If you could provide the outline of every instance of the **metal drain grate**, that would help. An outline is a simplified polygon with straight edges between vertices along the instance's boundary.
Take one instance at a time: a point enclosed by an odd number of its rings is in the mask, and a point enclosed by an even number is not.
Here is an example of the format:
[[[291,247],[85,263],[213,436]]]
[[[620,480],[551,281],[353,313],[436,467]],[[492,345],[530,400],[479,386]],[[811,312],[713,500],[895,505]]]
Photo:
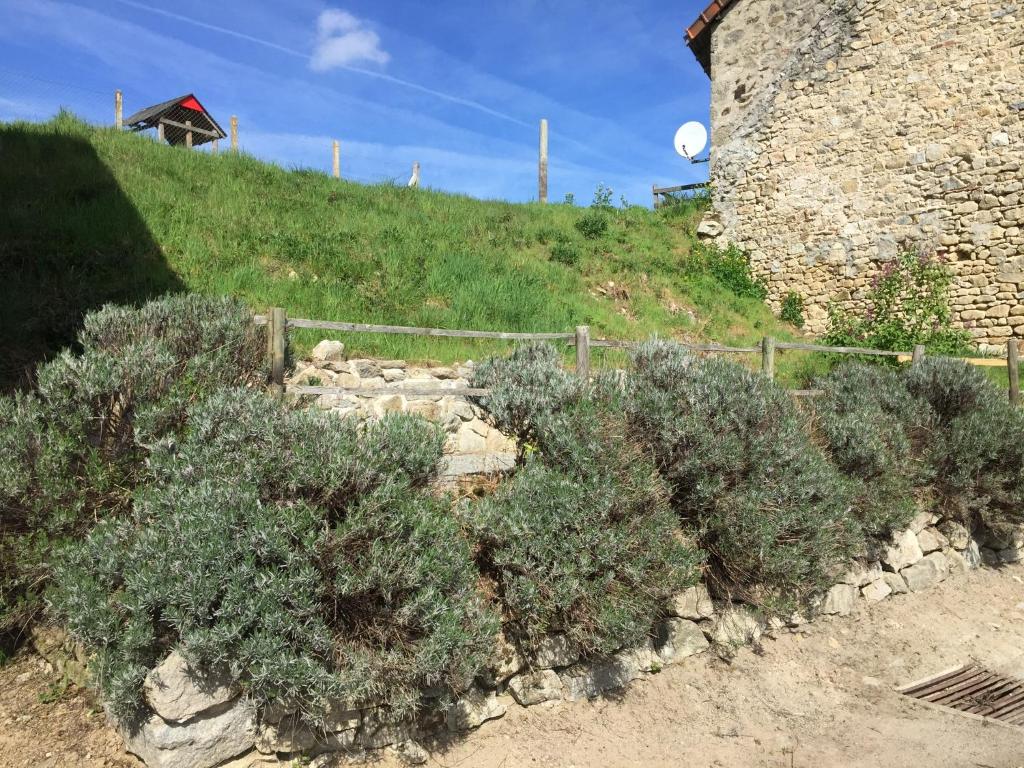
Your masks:
[[[992,672],[976,665],[971,664],[953,669],[927,679],[897,689],[900,693],[927,703],[944,707],[985,719],[991,719],[1017,726],[1024,726],[1024,681]]]

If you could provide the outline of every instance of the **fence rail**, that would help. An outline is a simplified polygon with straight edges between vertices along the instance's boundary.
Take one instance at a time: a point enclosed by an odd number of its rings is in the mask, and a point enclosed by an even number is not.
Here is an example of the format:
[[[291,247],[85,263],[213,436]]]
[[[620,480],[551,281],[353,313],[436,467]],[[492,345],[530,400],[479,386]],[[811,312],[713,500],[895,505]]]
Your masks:
[[[708,182],[695,183],[671,186],[667,187],[658,187],[652,184],[652,205],[655,210],[667,204],[675,199],[673,195],[682,192],[695,192],[699,190],[707,189],[710,186]]]
[[[271,374],[270,389],[277,394],[285,393],[284,370],[286,333],[289,328],[330,330],[343,332],[522,341],[560,341],[575,348],[576,370],[581,377],[588,378],[590,374],[590,348],[630,349],[643,342],[624,340],[591,339],[589,326],[579,326],[572,332],[539,332],[535,333],[447,329],[288,318],[284,308],[274,307],[265,315],[254,315],[254,324],[268,326],[267,345]],[[747,347],[732,347],[711,343],[679,343],[682,347],[694,352],[732,354],[762,354],[761,372],[769,379],[775,379],[775,351],[803,351],[845,355],[894,357],[899,362],[919,363],[925,356],[925,348],[919,344],[910,352],[780,341],[766,335],[758,345]],[[450,395],[473,396],[486,396],[490,390],[478,388],[431,387],[413,388],[373,388],[290,385],[286,391],[301,395],[356,394],[366,396],[386,394],[404,394],[416,396]],[[1009,400],[1015,405],[1020,403],[1019,366],[1019,353],[1017,341],[1013,338],[1007,342],[1007,358],[958,358],[974,366],[1007,366],[1009,381]],[[822,389],[789,390],[794,397],[814,397],[823,394]]]

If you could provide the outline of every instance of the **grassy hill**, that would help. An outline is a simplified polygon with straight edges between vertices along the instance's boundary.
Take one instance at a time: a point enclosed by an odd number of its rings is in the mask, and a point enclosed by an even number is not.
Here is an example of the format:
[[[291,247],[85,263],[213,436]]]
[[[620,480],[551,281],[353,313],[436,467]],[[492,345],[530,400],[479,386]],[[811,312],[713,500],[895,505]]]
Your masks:
[[[750,344],[766,333],[790,338],[795,331],[779,324],[759,300],[737,297],[689,258],[699,205],[655,212],[637,207],[604,212],[606,230],[587,238],[576,225],[591,210],[569,205],[512,204],[389,185],[370,186],[338,181],[316,171],[283,169],[245,156],[207,154],[162,146],[144,137],[89,127],[65,113],[44,124],[0,124],[0,251],[5,277],[0,290],[0,377],[8,383],[45,355],[70,342],[83,312],[109,301],[136,303],[168,291],[189,290],[237,295],[257,309],[279,304],[295,317],[487,330],[558,331],[589,323],[595,337],[640,339],[651,335]],[[352,350],[375,355],[447,361],[478,356],[502,347],[485,342],[350,334],[343,337]],[[300,348],[316,342],[320,333],[295,336]]]

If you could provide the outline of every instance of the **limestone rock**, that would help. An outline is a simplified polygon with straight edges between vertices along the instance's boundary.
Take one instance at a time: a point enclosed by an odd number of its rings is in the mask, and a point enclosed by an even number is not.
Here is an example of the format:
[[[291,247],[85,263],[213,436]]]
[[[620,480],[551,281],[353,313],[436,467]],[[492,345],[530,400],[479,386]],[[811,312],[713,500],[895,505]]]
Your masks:
[[[311,359],[316,363],[335,362],[344,362],[345,358],[344,356],[345,346],[342,342],[334,340],[323,340],[314,347],[311,354]]]
[[[386,713],[376,708],[363,713],[362,727],[356,732],[358,741],[362,746],[374,749],[379,749],[394,744],[411,740],[415,737],[415,729],[412,723],[405,721],[394,722],[388,719]]]
[[[894,572],[898,572],[922,559],[924,555],[913,531],[908,529],[900,532],[894,533],[889,543],[885,545],[881,560],[883,567]]]
[[[917,534],[918,543],[923,553],[927,554],[931,552],[941,550],[949,545],[949,541],[937,529],[929,527],[923,530]]]
[[[706,585],[700,582],[697,586],[690,587],[673,597],[668,608],[670,615],[686,619],[698,620],[712,617],[714,613],[714,607]]]
[[[935,517],[933,513],[924,510],[918,512],[910,523],[908,528],[916,534],[921,532],[935,521]]]
[[[229,701],[239,694],[239,688],[225,671],[203,672],[193,668],[178,651],[173,651],[163,662],[147,674],[143,687],[146,703],[167,722],[184,722],[209,709]]]
[[[551,634],[546,636],[539,642],[533,658],[533,666],[539,669],[548,669],[562,667],[567,667],[577,662],[579,658],[579,653],[572,649],[568,638],[563,634]]]
[[[898,573],[888,572],[884,572],[882,578],[893,594],[905,594],[909,591],[905,579]]]
[[[154,715],[133,734],[122,728],[126,749],[141,758],[149,768],[212,768],[253,748],[256,729],[255,710],[248,702],[240,700],[225,711],[209,717],[200,717],[184,724],[167,723],[157,715]]]
[[[494,692],[472,689],[448,709],[446,717],[447,728],[451,732],[460,732],[475,729],[488,720],[499,718],[503,716],[507,710],[506,705],[500,702]]]
[[[871,602],[879,602],[892,594],[893,590],[884,578],[880,578],[861,588],[861,593],[865,599]]]
[[[933,552],[915,564],[900,571],[907,584],[910,591],[915,592],[923,590],[933,586],[945,579],[948,573],[949,566],[944,554],[940,552]]]
[[[882,570],[881,563],[877,561],[873,561],[866,564],[862,563],[855,563],[841,579],[841,583],[857,587],[862,587],[882,577]]]
[[[763,622],[760,616],[752,609],[746,606],[735,606],[719,614],[712,629],[711,638],[715,644],[725,646],[739,646],[759,640],[763,631]]]
[[[967,565],[971,569],[979,568],[983,563],[980,549],[977,541],[972,538],[967,547],[963,550],[962,554]]]
[[[411,740],[405,740],[394,745],[395,752],[403,762],[409,765],[421,765],[426,763],[429,759],[429,754],[426,749],[416,742]]]
[[[953,548],[959,550],[963,550],[967,548],[970,542],[970,534],[967,528],[963,525],[957,522],[950,520],[942,522],[937,529],[945,536]]]
[[[546,669],[513,677],[509,682],[508,687],[511,694],[518,704],[525,706],[530,706],[552,700],[560,699],[562,695],[562,682],[557,673],[550,669]]]
[[[482,672],[481,676],[488,685],[495,686],[504,682],[524,668],[525,662],[514,645],[505,636],[503,632],[497,634],[490,660]]]
[[[829,590],[820,609],[821,614],[832,615],[848,615],[854,610],[858,593],[857,587],[847,584],[837,584]]]
[[[280,752],[289,753],[315,749],[326,750],[338,750],[353,745],[359,720],[346,729],[333,732],[316,730],[299,719],[297,715],[292,715],[275,724],[265,723],[260,726],[255,743],[257,751],[267,754]]]
[[[665,621],[659,626],[657,641],[657,652],[659,657],[664,664],[672,664],[677,663],[688,657],[702,652],[708,649],[710,645],[700,627],[692,621],[684,618],[673,618]]]
[[[698,225],[696,232],[699,237],[713,239],[721,235],[724,231],[724,227],[722,223],[710,217],[704,217]]]
[[[621,689],[642,675],[645,658],[647,654],[638,654],[634,652],[616,655],[608,659],[585,665],[578,665],[562,672],[560,676],[562,681],[565,698],[572,701],[595,698],[607,691]]]

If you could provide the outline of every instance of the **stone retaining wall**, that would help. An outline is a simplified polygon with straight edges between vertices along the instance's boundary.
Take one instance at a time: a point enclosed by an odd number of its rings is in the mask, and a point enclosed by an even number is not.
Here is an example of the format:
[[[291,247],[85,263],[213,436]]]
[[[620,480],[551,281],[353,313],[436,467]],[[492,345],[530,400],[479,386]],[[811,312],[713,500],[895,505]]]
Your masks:
[[[770,304],[776,309],[790,290],[806,298],[809,331],[824,331],[827,304],[833,300],[852,310],[860,307],[872,280],[906,241],[947,257],[955,274],[952,304],[955,318],[983,345],[1003,346],[1011,335],[1024,335],[1024,95],[1024,8],[1007,0],[954,0],[943,2],[892,0],[786,0],[741,0],[733,4],[714,29],[711,46],[712,96],[712,177],[715,220],[704,223],[703,232],[737,244],[750,254],[755,270],[768,279]]]
[[[910,528],[895,535],[868,558],[857,562],[804,616],[767,617],[748,606],[713,600],[704,583],[690,588],[670,601],[665,616],[642,647],[625,649],[606,658],[585,660],[576,655],[562,634],[548,635],[532,658],[523,659],[503,636],[490,666],[457,702],[416,722],[392,722],[373,703],[336,702],[319,730],[306,725],[295,712],[277,706],[258,713],[224,673],[198,677],[175,652],[147,676],[144,693],[152,714],[137,733],[123,731],[128,748],[153,768],[210,768],[223,763],[238,768],[311,758],[310,766],[331,766],[338,756],[371,758],[372,750],[391,749],[412,765],[425,762],[429,755],[420,742],[436,740],[438,732],[463,733],[504,715],[510,706],[532,706],[548,702],[589,700],[625,687],[637,679],[717,647],[724,652],[759,640],[764,634],[790,631],[819,616],[850,615],[861,602],[871,603],[929,589],[954,574],[987,565],[995,566],[1024,560],[1024,530],[1003,539],[974,540],[963,526],[922,512]]]

